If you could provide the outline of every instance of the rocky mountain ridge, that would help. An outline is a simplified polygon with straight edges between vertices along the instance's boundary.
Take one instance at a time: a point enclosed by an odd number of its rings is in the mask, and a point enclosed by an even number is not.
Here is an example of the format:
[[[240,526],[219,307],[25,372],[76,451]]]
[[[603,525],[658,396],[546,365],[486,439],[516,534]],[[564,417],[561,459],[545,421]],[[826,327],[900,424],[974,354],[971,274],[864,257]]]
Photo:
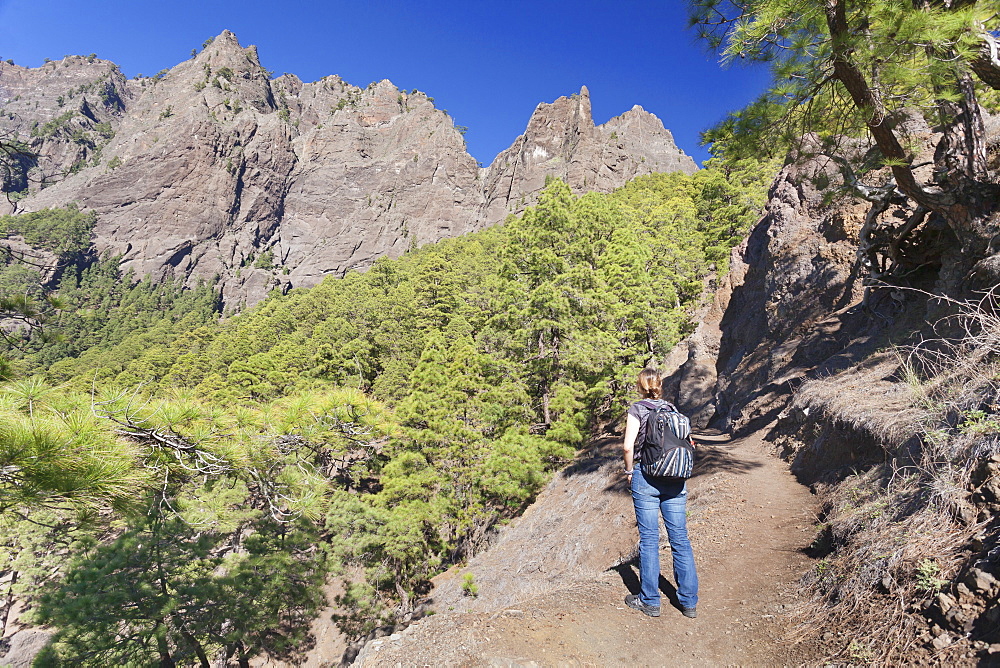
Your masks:
[[[254,304],[273,290],[314,285],[325,277],[368,267],[380,256],[396,257],[412,246],[481,229],[531,205],[549,176],[564,178],[576,192],[613,190],[639,174],[666,171],[694,172],[696,163],[677,148],[661,121],[638,106],[598,127],[593,124],[588,90],[537,107],[522,135],[488,167],[482,168],[466,150],[461,128],[423,92],[399,90],[386,79],[359,89],[332,75],[308,84],[289,74],[274,78],[260,63],[255,47],[245,47],[227,30],[189,60],[151,77],[125,78],[115,64],[92,57],[72,56],[31,69],[0,62],[0,131],[26,142],[40,157],[26,179],[12,180],[4,189],[25,193],[15,206],[21,212],[73,203],[97,213],[95,250],[121,256],[124,267],[157,278],[181,274],[191,281],[217,279],[227,304]]]

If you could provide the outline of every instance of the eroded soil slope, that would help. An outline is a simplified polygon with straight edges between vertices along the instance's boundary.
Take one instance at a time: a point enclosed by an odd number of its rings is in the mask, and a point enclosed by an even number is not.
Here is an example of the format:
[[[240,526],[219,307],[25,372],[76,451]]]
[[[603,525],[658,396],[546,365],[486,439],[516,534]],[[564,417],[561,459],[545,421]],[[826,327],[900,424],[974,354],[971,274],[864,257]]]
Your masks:
[[[703,443],[698,471],[690,483],[689,525],[701,581],[699,617],[691,621],[665,602],[661,618],[651,619],[623,605],[624,595],[638,590],[637,562],[634,557],[636,536],[630,498],[621,480],[617,438],[603,439],[584,459],[554,480],[519,522],[506,529],[493,547],[471,560],[468,566],[441,575],[432,594],[435,613],[397,634],[370,642],[357,659],[362,666],[669,665],[767,665],[800,664],[816,657],[813,648],[784,641],[793,623],[790,613],[797,601],[797,580],[812,565],[804,551],[814,537],[815,505],[809,491],[794,480],[784,463],[771,454],[760,432],[733,442]],[[461,594],[461,583],[466,572],[472,572],[480,593],[475,599]],[[661,540],[663,573],[670,574],[669,547]],[[661,579],[661,588],[670,596],[674,588]]]

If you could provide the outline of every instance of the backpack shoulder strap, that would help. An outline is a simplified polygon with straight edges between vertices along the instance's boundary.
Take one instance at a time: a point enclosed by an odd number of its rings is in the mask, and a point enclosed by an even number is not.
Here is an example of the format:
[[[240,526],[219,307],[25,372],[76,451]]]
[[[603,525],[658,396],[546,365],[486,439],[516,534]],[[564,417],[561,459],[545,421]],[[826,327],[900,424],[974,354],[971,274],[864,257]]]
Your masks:
[[[645,407],[651,410],[656,410],[661,408],[665,408],[669,411],[674,412],[679,412],[676,406],[669,401],[663,400],[663,404],[660,405],[654,404],[652,400],[642,400],[636,403]]]
[[[646,408],[647,412],[640,417],[640,423],[635,444],[635,450],[636,456],[640,452],[645,442],[647,427],[647,423],[650,413],[656,410],[657,406],[650,401],[645,400],[641,400],[634,405]]]

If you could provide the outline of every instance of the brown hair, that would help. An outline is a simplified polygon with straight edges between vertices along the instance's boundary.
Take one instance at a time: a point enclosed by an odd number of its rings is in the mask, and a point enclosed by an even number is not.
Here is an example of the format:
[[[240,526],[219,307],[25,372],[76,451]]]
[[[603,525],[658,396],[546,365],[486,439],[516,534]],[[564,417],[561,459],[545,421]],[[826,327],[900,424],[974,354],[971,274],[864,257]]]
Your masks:
[[[660,372],[655,369],[646,367],[639,373],[637,381],[637,389],[641,398],[644,399],[648,398],[657,399],[661,398],[662,390],[662,380]]]

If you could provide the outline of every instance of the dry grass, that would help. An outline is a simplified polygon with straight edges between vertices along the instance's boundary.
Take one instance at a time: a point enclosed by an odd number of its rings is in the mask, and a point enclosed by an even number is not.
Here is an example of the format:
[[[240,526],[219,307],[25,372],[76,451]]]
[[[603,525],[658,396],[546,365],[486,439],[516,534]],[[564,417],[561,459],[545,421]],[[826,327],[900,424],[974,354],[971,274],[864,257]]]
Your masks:
[[[809,414],[814,411],[834,419],[852,429],[869,434],[889,448],[898,448],[921,431],[923,425],[930,417],[922,402],[916,401],[911,385],[893,380],[900,367],[900,356],[894,352],[876,354],[864,364],[837,375],[805,382],[794,396],[793,405]]]
[[[833,642],[830,658],[865,664],[893,666],[903,664],[924,625],[917,613],[964,564],[961,549],[978,527],[959,523],[927,484],[927,478],[918,473],[894,472],[884,465],[847,479],[829,495],[826,527],[818,540],[827,542],[826,548],[831,550],[806,577],[803,584],[812,592],[812,598],[801,612],[798,639],[831,632],[850,642]]]
[[[972,472],[979,462],[999,450],[1000,410],[1000,322],[994,293],[973,304],[944,299],[955,313],[938,323],[937,331],[948,331],[951,335],[925,339],[920,344],[879,353],[862,365],[837,375],[803,384],[793,402],[812,419],[830,420],[853,432],[875,438],[885,450],[885,462],[851,476],[826,490],[824,526],[814,548],[825,555],[803,582],[814,596],[801,615],[797,638],[822,634],[831,648],[831,659],[875,665],[898,665],[911,659],[927,621],[918,613],[966,567],[968,542],[983,526],[975,522],[970,500]]]

